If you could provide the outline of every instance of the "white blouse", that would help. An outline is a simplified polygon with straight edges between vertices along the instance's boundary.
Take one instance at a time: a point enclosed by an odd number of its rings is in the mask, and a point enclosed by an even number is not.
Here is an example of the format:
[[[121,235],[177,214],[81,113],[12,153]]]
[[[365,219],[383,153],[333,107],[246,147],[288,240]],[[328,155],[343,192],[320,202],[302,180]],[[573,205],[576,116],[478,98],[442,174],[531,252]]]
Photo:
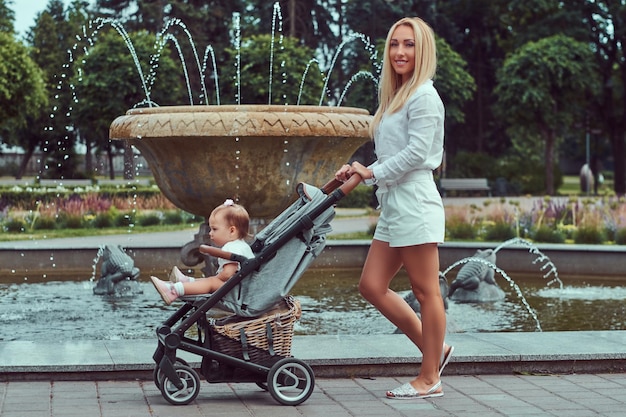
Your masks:
[[[416,90],[401,109],[394,113],[383,115],[375,134],[375,150],[378,160],[369,166],[377,181],[398,181],[409,172],[419,170],[434,170],[441,164],[443,156],[444,120],[445,113],[443,102],[430,79]]]
[[[241,239],[236,240],[227,242],[223,245],[221,249],[227,252],[242,255],[249,259],[255,257],[249,244],[245,240]],[[221,272],[226,264],[233,263],[238,263],[238,271],[240,268],[239,262],[233,262],[231,259],[217,258],[218,262],[218,268],[217,273]]]

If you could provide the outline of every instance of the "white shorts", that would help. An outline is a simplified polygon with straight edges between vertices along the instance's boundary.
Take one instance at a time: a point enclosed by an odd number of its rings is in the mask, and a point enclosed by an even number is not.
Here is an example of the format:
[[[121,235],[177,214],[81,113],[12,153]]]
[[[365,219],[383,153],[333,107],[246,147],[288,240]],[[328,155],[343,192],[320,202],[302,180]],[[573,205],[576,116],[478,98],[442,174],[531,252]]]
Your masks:
[[[388,243],[392,247],[410,246],[428,243],[443,243],[445,234],[445,213],[441,197],[431,175],[422,175],[405,182],[387,183],[376,192],[382,209],[373,238]]]

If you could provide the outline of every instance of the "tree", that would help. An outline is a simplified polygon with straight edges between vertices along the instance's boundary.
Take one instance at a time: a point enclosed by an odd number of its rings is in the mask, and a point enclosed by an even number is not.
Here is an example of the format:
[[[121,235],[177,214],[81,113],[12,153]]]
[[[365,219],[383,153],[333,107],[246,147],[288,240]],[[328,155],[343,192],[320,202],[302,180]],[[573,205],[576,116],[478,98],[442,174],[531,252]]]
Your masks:
[[[435,84],[445,104],[446,112],[446,122],[448,126],[453,125],[462,125],[465,121],[464,105],[472,99],[476,90],[476,84],[473,78],[467,70],[467,62],[457,52],[456,53],[444,39],[437,37],[437,47],[438,67],[435,79]]]
[[[13,10],[7,6],[14,2],[11,0],[0,0],[0,32],[12,34],[14,33],[14,26],[15,14]]]
[[[222,103],[237,102],[237,91],[241,92],[240,102],[244,104],[303,104],[316,105],[321,95],[323,79],[319,76],[308,76],[302,84],[302,77],[310,60],[314,56],[314,52],[309,48],[300,45],[298,39],[286,37],[274,39],[274,55],[271,61],[271,35],[256,35],[242,39],[240,51],[240,89],[236,88],[237,71],[234,65],[227,66],[220,76],[222,81],[220,88],[222,95]],[[225,51],[231,63],[236,62],[238,50],[228,47]],[[272,64],[272,70],[270,75],[270,60]]]
[[[24,135],[32,140],[29,146],[39,147],[46,154],[41,175],[54,178],[72,178],[83,175],[77,172],[77,159],[75,149],[77,138],[70,119],[74,99],[72,88],[69,81],[72,76],[72,68],[69,64],[73,57],[68,56],[68,52],[73,50],[78,35],[82,33],[81,26],[87,19],[84,2],[75,1],[66,9],[62,0],[49,0],[47,8],[36,17],[35,24],[25,37],[31,46],[31,58],[43,69],[50,106],[38,117],[31,120]]]
[[[242,29],[246,37],[255,34],[269,34],[273,25],[277,27],[281,25],[284,36],[296,39],[302,44],[313,50],[321,52],[323,47],[338,42],[339,36],[330,26],[337,20],[330,11],[335,8],[331,5],[338,1],[304,0],[282,0],[278,1],[256,0],[248,0],[248,10],[254,10],[254,13],[242,13]],[[274,14],[280,11],[280,19]],[[278,10],[274,7],[278,3]]]
[[[571,7],[576,7],[582,11],[588,41],[594,46],[595,60],[599,68],[600,85],[593,97],[589,107],[591,127],[602,131],[603,135],[608,136],[611,145],[614,167],[614,191],[619,195],[626,195],[626,65],[624,44],[626,46],[626,1],[603,1],[577,0],[571,2]]]
[[[15,40],[12,35],[0,31],[0,121],[4,123],[12,119],[17,126],[26,124],[25,120],[20,119],[20,116],[29,115],[34,117],[46,103],[44,86],[41,71],[28,55],[28,49],[21,43]]]
[[[431,13],[428,18],[436,33],[448,42],[453,50],[457,51],[468,64],[468,71],[475,80],[477,88],[471,100],[467,102],[463,110],[466,115],[465,122],[451,127],[447,140],[447,151],[452,155],[462,151],[485,152],[495,156],[505,153],[511,144],[501,120],[493,114],[493,110],[497,97],[493,94],[497,81],[496,75],[507,54],[513,53],[523,44],[561,33],[581,40],[580,35],[583,31],[580,18],[580,13],[572,12],[568,2],[557,0],[441,0],[433,3],[432,7],[424,9],[421,13]]]
[[[574,124],[584,116],[585,102],[597,84],[593,54],[588,45],[563,35],[557,35],[534,42],[529,42],[507,58],[498,74],[498,84],[494,92],[498,98],[495,112],[509,124],[508,133],[515,140],[526,143],[529,148],[535,148],[527,138],[541,138],[544,153],[546,193],[553,195],[555,190],[554,177],[555,150],[558,142]]]
[[[0,32],[0,135],[3,143],[15,146],[20,146],[26,150],[26,154],[22,161],[22,166],[16,177],[20,178],[26,163],[36,148],[38,143],[33,136],[27,134],[27,129],[33,119],[39,116],[48,103],[45,88],[42,71],[28,55],[28,49],[21,43],[15,40],[11,34]]]
[[[96,0],[97,9],[102,16],[115,19],[129,32],[144,30],[155,34],[163,32],[178,44],[176,48],[171,48],[172,59],[181,60],[176,54],[179,47],[188,70],[188,77],[191,87],[193,103],[211,103],[212,95],[203,97],[201,69],[195,63],[195,53],[201,62],[209,47],[214,50],[217,69],[224,68],[226,56],[222,51],[231,44],[233,13],[245,11],[244,1],[240,0],[221,1],[217,0],[175,0],[171,1],[157,0]],[[211,60],[204,76],[213,77]],[[180,72],[180,83],[187,83],[187,79]]]
[[[81,134],[89,148],[93,147],[106,153],[109,160],[110,178],[114,178],[112,159],[115,148],[123,145],[118,142],[111,141],[108,136],[110,123],[117,117],[124,114],[128,109],[141,105],[145,106],[146,96],[145,89],[148,89],[151,104],[164,105],[180,104],[184,99],[184,87],[177,81],[182,67],[172,60],[167,49],[163,50],[157,65],[152,59],[155,48],[156,37],[144,31],[129,34],[139,65],[138,69],[124,39],[116,30],[110,29],[98,34],[87,54],[80,57],[76,75],[73,80],[77,100],[73,114],[73,125]],[[154,83],[150,81],[150,66],[151,62],[157,68],[154,74]],[[132,176],[132,170],[124,173],[128,177]],[[142,79],[146,82],[145,88]]]
[[[468,71],[475,81],[476,87],[475,95],[464,105],[463,111],[466,115],[465,122],[451,127],[446,140],[446,149],[450,156],[462,151],[497,153],[508,145],[500,133],[500,124],[493,117],[491,106],[494,101],[493,90],[496,83],[495,76],[497,69],[502,63],[505,54],[497,40],[502,38],[502,21],[506,16],[504,5],[508,0],[450,0],[438,3],[432,24],[436,33],[447,41],[453,50],[458,52],[468,64]]]

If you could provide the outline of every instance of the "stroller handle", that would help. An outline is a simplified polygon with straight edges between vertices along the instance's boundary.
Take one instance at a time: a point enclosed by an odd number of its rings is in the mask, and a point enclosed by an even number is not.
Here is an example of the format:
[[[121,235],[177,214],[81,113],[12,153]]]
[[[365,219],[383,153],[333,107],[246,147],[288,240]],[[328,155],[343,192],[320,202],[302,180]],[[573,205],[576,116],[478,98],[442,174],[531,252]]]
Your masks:
[[[359,174],[355,173],[346,181],[342,182],[334,178],[323,186],[322,190],[325,194],[329,194],[333,191],[338,188],[346,195],[350,192],[360,184],[362,180],[362,178]]]
[[[247,258],[241,255],[225,251],[219,248],[209,245],[203,244],[199,246],[199,252],[201,253],[208,254],[214,257],[235,261],[240,263],[244,262]]]
[[[327,195],[338,189],[342,192],[344,196],[346,195],[359,185],[362,180],[361,175],[354,173],[347,181],[343,182],[333,179],[323,186],[321,190]],[[247,258],[241,255],[235,254],[207,244],[203,244],[199,246],[199,252],[210,255],[214,257],[231,260],[239,262],[244,262]]]

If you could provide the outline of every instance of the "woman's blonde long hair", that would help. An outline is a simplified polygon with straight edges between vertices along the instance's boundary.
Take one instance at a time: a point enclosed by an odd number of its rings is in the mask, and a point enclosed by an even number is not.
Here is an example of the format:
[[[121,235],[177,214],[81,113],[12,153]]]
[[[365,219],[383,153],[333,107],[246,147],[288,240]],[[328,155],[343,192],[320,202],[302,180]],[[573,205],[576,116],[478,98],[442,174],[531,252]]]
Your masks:
[[[396,22],[390,29],[386,38],[381,75],[378,94],[379,106],[370,125],[370,133],[372,138],[385,112],[391,114],[399,110],[413,93],[425,82],[435,76],[437,62],[435,37],[432,28],[419,17],[406,17]],[[410,26],[413,30],[415,38],[415,68],[409,81],[402,85],[402,77],[394,71],[389,55],[390,42],[395,29],[401,25]]]

